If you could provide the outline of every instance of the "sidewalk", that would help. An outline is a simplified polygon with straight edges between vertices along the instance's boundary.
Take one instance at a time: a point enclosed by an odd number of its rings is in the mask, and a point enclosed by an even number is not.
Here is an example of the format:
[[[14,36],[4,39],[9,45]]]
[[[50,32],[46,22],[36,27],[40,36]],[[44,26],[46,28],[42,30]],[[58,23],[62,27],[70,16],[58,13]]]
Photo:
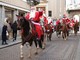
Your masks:
[[[21,43],[21,41],[20,37],[17,37],[17,38],[14,42],[13,39],[7,40],[8,45],[7,43],[7,45],[2,45],[2,40],[0,40],[0,49],[1,49],[11,46]]]

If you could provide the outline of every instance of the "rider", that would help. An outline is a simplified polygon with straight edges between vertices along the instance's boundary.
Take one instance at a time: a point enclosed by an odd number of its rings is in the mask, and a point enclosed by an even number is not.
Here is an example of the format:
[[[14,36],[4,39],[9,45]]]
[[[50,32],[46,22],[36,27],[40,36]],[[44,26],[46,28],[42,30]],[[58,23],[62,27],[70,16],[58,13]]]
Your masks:
[[[48,17],[47,20],[48,20],[48,24],[50,24],[51,28],[50,29],[52,33],[53,31],[53,27],[54,29],[53,23],[51,17]]]
[[[37,38],[39,45],[40,48],[42,48],[42,46],[41,43],[42,45],[41,41],[41,37],[43,33],[42,26],[41,28],[40,21],[40,16],[44,15],[43,14],[43,12],[41,11],[36,11],[34,7],[32,7],[30,12],[28,14],[27,12],[26,18],[27,20],[31,20],[32,24],[33,22],[35,32],[37,33]]]
[[[67,36],[69,36],[70,26],[70,19],[68,18],[67,17],[65,14],[63,15],[62,24],[66,24],[68,31],[67,32]]]
[[[62,23],[65,24],[70,24],[70,22],[71,22],[69,18],[66,18],[68,17],[64,14],[62,19]]]
[[[58,25],[60,23],[60,19],[59,19],[56,21],[56,25]]]
[[[70,24],[70,28],[71,26],[72,30],[75,22],[73,18],[72,17]]]
[[[40,23],[44,30],[45,31],[44,27],[45,29],[45,27],[48,23],[47,17],[46,16],[43,10],[43,14],[40,18]]]
[[[78,23],[77,24],[78,26],[77,27],[77,31],[79,31],[79,17],[77,16],[72,17],[74,18],[74,24]]]

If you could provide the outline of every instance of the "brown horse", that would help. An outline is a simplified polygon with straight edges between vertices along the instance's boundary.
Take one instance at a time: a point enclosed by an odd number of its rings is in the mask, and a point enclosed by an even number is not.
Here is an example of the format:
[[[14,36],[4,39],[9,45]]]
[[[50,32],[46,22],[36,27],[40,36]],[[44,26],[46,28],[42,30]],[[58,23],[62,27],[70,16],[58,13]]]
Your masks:
[[[61,35],[61,30],[62,26],[60,22],[59,24],[55,26],[56,30],[56,33],[59,38],[60,33]]]
[[[18,23],[20,26],[21,32],[21,36],[22,42],[20,43],[22,43],[20,47],[21,53],[21,58],[23,58],[23,50],[22,49],[25,43],[28,42],[29,44],[29,45],[30,51],[29,49],[30,53],[29,51],[29,57],[31,57],[31,49],[32,51],[31,47],[33,42],[35,43],[36,49],[36,55],[37,53],[37,34],[33,28],[34,28],[34,26],[31,22],[31,21],[24,19],[26,18],[22,16],[18,22]]]
[[[51,39],[53,31],[52,26],[51,28],[50,24],[46,24],[45,29],[45,31],[47,35],[47,40],[50,40],[51,42]]]
[[[62,27],[62,36],[64,40],[67,40],[68,32],[68,28],[67,24],[63,24]]]
[[[79,30],[79,22],[75,22],[73,27],[74,29],[74,34],[77,35],[77,33]]]

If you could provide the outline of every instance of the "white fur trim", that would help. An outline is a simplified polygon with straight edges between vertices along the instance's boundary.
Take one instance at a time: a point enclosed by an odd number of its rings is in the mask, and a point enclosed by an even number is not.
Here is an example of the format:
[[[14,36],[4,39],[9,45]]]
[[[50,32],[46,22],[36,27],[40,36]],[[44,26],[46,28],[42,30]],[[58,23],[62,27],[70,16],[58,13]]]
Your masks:
[[[37,22],[32,21],[33,24],[40,25],[40,23],[35,23]]]

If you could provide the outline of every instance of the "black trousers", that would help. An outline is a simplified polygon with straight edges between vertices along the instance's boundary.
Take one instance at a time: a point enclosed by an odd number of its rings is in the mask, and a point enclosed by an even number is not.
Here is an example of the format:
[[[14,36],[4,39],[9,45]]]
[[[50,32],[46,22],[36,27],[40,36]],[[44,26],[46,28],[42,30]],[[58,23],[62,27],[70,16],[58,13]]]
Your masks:
[[[7,42],[6,43],[7,37],[6,35],[2,35],[2,44],[6,44]]]
[[[15,41],[17,37],[17,31],[13,31],[13,37]]]

